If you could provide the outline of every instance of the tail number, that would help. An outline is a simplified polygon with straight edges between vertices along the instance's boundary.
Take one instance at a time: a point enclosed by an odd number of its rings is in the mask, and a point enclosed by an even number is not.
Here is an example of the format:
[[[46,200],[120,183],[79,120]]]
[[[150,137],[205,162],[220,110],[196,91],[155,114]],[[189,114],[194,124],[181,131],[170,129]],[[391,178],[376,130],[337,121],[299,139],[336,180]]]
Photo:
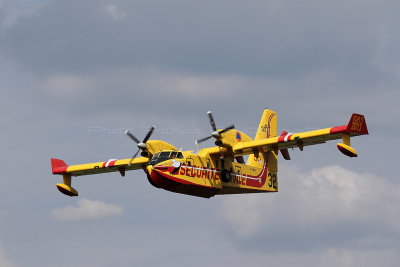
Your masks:
[[[354,117],[351,127],[351,131],[354,131],[361,132],[363,123],[364,123],[364,118],[361,116],[354,116]]]
[[[269,181],[268,186],[273,188],[276,189],[277,189],[277,177],[276,173],[268,173]]]

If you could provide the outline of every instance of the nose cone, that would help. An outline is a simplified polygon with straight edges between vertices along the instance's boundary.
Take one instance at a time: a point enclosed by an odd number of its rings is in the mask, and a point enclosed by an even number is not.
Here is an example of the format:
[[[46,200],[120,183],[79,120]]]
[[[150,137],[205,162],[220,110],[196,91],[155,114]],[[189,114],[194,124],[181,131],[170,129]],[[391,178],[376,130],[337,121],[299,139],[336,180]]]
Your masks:
[[[214,133],[213,131],[211,135],[215,138],[218,139],[221,137],[221,133],[220,135],[219,131],[214,131]]]
[[[137,144],[137,147],[142,150],[146,149],[147,146],[146,143],[141,142]]]

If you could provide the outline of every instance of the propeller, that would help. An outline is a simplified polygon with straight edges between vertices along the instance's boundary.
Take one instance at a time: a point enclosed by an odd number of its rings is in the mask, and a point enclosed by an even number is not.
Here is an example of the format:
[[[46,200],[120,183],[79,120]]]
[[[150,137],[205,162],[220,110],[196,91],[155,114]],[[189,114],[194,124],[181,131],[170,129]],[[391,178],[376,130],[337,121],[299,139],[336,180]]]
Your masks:
[[[146,143],[149,139],[153,133],[155,129],[155,127],[153,124],[147,133],[144,139],[140,142],[138,138],[137,138],[131,133],[127,130],[126,129],[125,134],[129,136],[133,141],[137,143],[138,150],[137,151],[133,156],[129,164],[129,166],[136,157],[140,150],[145,151],[147,146]]]
[[[210,136],[197,140],[196,143],[197,144],[201,143],[210,139],[213,137],[218,140],[219,139],[220,139],[222,133],[224,133],[230,130],[235,128],[235,126],[233,125],[227,127],[221,130],[217,130],[214,118],[211,111],[208,111],[207,114],[208,115],[211,126],[211,127],[213,131]]]
[[[221,130],[217,130],[216,124],[211,111],[208,111],[207,114],[211,125],[212,131],[211,135],[196,141],[196,145],[198,146],[198,144],[208,140],[212,138],[213,137],[217,140],[216,144],[219,148],[220,153],[221,171],[221,176],[223,172],[227,172],[227,170],[225,170],[225,158],[222,149],[219,139],[220,139],[222,134],[226,132],[235,128],[235,126],[231,125]]]

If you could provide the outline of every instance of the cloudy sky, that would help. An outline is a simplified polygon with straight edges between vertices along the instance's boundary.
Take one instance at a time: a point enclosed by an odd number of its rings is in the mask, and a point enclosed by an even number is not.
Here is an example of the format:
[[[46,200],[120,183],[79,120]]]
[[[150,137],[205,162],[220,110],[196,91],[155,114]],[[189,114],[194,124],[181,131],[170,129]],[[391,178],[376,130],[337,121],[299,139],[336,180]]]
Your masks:
[[[263,266],[267,264],[281,266],[397,266],[400,259],[400,185],[396,169],[400,108],[400,34],[398,30],[400,5],[398,1],[252,1],[207,0],[203,1],[122,1],[0,0],[0,122],[1,166],[0,193],[0,266],[222,266]],[[264,107],[278,111],[278,130],[302,131],[346,124],[353,112],[365,114],[370,135],[356,138],[351,142],[361,155],[355,159],[346,158],[337,151],[335,142],[291,152],[292,162],[279,161],[279,193],[236,196],[218,196],[208,200],[171,193],[151,187],[142,171],[129,172],[124,179],[114,173],[74,179],[73,184],[80,194],[79,198],[69,198],[59,193],[54,185],[62,180],[50,172],[50,157],[57,157],[74,164],[129,157],[136,151],[135,144],[122,133],[128,128],[141,138],[153,122],[158,128],[153,137],[191,151],[195,140],[210,132],[206,111],[213,110],[217,125],[221,128],[232,123],[253,137]]]

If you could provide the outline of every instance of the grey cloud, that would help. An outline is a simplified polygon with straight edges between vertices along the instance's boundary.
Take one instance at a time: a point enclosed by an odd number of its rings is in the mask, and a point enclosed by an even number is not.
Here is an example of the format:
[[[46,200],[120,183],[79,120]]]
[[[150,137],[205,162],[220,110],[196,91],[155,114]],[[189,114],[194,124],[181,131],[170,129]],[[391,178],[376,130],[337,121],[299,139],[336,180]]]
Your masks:
[[[294,76],[320,69],[329,69],[334,68],[354,77],[376,80],[373,60],[378,52],[378,60],[386,62],[399,57],[395,46],[400,37],[391,29],[397,20],[396,14],[387,13],[387,9],[395,9],[397,3],[389,1],[377,4],[356,1],[352,3],[338,2],[331,4],[309,1],[287,5],[274,1],[262,3],[253,1],[243,3],[234,1],[204,1],[197,3],[181,1],[149,1],[145,2],[113,1],[113,5],[126,15],[123,20],[116,20],[109,16],[106,1],[55,1],[47,4],[40,11],[39,15],[21,19],[15,26],[1,32],[2,52],[16,59],[32,71],[41,73],[64,72],[85,72],[100,68],[111,68],[117,66],[161,66],[195,72],[229,74],[229,73],[250,75],[259,74],[266,76]],[[382,28],[385,33],[382,40]]]
[[[75,259],[74,265],[89,266],[96,255],[98,266],[116,264],[122,266],[139,265],[160,266],[153,253],[172,258],[164,265],[206,265],[212,260],[217,265],[243,266],[270,263],[277,266],[326,266],[327,262],[342,266],[392,264],[398,262],[398,232],[390,222],[398,217],[394,207],[398,200],[392,193],[373,193],[376,203],[394,209],[393,214],[384,209],[377,212],[381,217],[371,218],[372,214],[352,217],[342,212],[335,216],[321,212],[327,220],[304,221],[296,212],[294,197],[300,197],[303,205],[325,202],[335,211],[327,197],[335,197],[338,192],[303,196],[294,190],[305,186],[294,178],[310,173],[310,169],[337,164],[360,175],[366,172],[374,173],[372,181],[396,185],[398,179],[396,150],[398,126],[399,45],[397,2],[385,1],[378,3],[359,1],[285,3],[281,1],[257,2],[214,1],[190,3],[186,1],[49,1],[28,16],[19,16],[14,23],[0,30],[0,123],[1,163],[0,210],[6,210],[8,215],[1,223],[0,235],[9,258],[28,266],[55,266],[67,246]],[[71,205],[72,200],[60,194],[54,185],[62,179],[50,173],[49,157],[60,157],[70,164],[129,157],[135,152],[135,145],[121,133],[89,133],[89,126],[117,129],[127,127],[141,137],[153,122],[160,128],[154,137],[193,150],[195,138],[209,133],[210,127],[205,112],[212,109],[219,127],[235,123],[239,129],[256,128],[265,105],[278,112],[280,130],[306,130],[345,124],[352,112],[365,113],[371,135],[355,138],[351,143],[359,151],[360,157],[352,161],[344,157],[335,149],[335,142],[291,152],[293,161],[300,169],[291,180],[282,179],[291,172],[280,166],[281,193],[263,196],[264,204],[286,219],[271,221],[281,223],[279,229],[260,218],[260,234],[247,238],[232,237],[228,221],[217,221],[221,210],[213,208],[228,198],[219,197],[206,201],[152,188],[142,172],[129,172],[126,178],[111,174],[74,179],[73,184],[83,197],[113,203],[124,208],[124,216],[76,224],[62,223],[67,235],[60,236],[60,223],[49,219],[49,211]],[[201,133],[172,134],[166,130],[181,128],[200,129]],[[235,213],[247,202],[229,208]],[[355,205],[365,212],[365,202]],[[235,196],[234,204],[243,200],[242,196]],[[299,225],[290,222],[298,219]]]
[[[371,85],[360,88],[361,85],[350,82],[344,77],[334,72],[316,72],[300,77],[295,77],[284,80],[277,78],[254,78],[238,75],[205,75],[155,69],[129,68],[95,72],[89,75],[56,75],[37,81],[34,87],[38,89],[38,93],[34,98],[38,101],[47,101],[48,105],[84,116],[109,116],[111,112],[118,112],[127,116],[142,117],[164,111],[163,118],[178,118],[182,122],[194,119],[201,122],[205,112],[210,109],[216,112],[220,110],[229,111],[223,114],[219,121],[228,123],[235,122],[241,128],[257,127],[262,110],[267,107],[278,112],[280,119],[279,128],[300,131],[313,128],[347,124],[352,112],[362,113],[366,115],[368,124],[380,131],[395,130],[396,126],[392,124],[389,130],[387,123],[398,117],[400,110],[396,103],[400,92],[386,87],[376,87]],[[241,112],[246,103],[251,103],[254,111],[250,121],[247,113]]]
[[[228,198],[223,203],[221,212],[222,218],[231,228],[233,233],[237,238],[232,241],[243,249],[277,251],[287,250],[292,251],[305,251],[322,250],[332,248],[364,250],[382,248],[396,250],[400,244],[398,240],[400,229],[397,224],[400,213],[396,204],[399,200],[399,187],[383,177],[379,177],[366,173],[356,173],[337,166],[326,167],[302,174],[299,169],[285,165],[280,170],[280,195],[255,195],[243,197]],[[375,229],[380,224],[381,230]]]
[[[11,260],[9,258],[6,252],[3,248],[3,246],[0,246],[0,262],[1,266],[8,267],[12,267],[16,266],[14,262]]]
[[[88,220],[94,220],[109,217],[119,216],[123,214],[123,208],[116,205],[110,204],[105,203],[101,201],[95,201],[83,198],[77,202],[77,207],[73,206],[69,206],[64,208],[55,209],[51,211],[51,217],[56,220],[60,221],[69,222],[76,222]]]

